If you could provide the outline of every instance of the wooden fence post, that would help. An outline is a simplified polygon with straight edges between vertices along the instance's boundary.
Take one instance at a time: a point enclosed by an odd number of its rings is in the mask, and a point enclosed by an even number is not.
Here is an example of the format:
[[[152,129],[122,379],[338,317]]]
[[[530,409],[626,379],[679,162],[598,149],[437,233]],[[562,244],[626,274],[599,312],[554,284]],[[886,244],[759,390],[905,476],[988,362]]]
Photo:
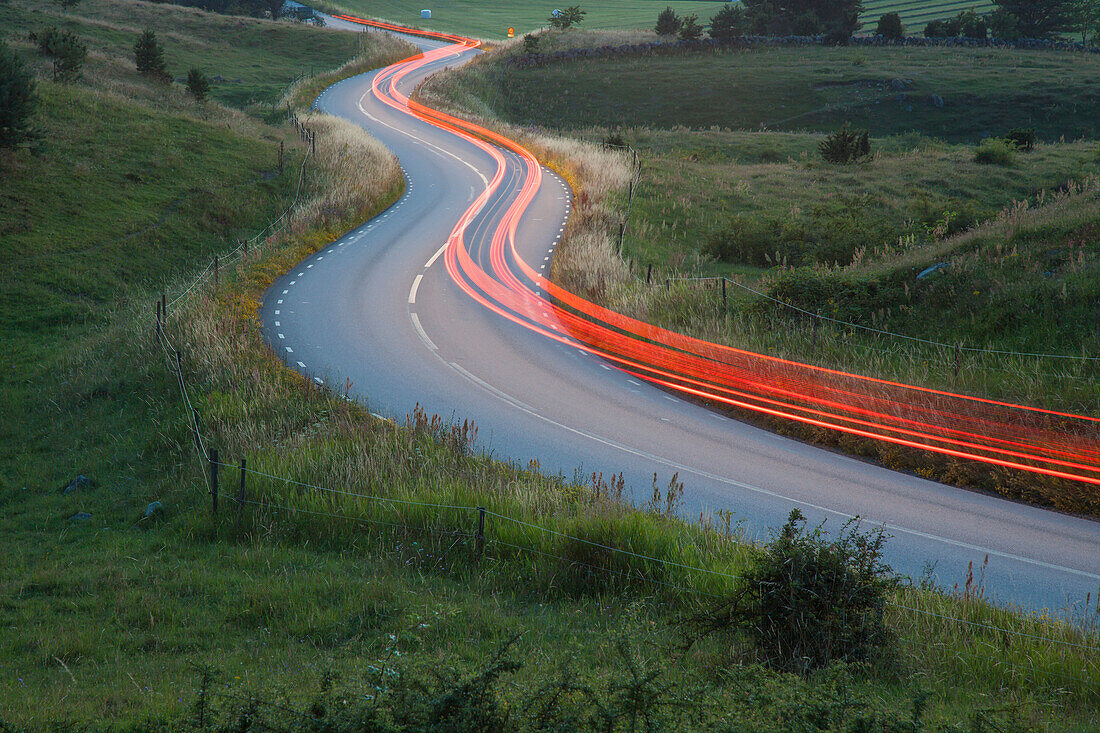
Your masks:
[[[723,275],[721,283],[722,293],[722,305],[724,311],[727,305],[727,289],[726,280]]]
[[[217,288],[219,279],[219,264],[218,255],[215,254],[213,263],[214,273],[214,287]]]
[[[961,348],[960,344],[956,343],[954,353],[954,377],[956,381],[958,380],[960,367],[960,356]]]
[[[478,507],[479,516],[478,519],[478,526],[476,536],[476,559],[479,563],[483,555],[484,543],[484,533],[486,510],[484,507]]]
[[[218,466],[219,455],[217,449],[211,449],[209,463],[210,472],[212,507],[212,516],[216,518],[218,505]]]
[[[162,327],[161,304],[160,300],[158,299],[155,304],[156,308],[156,334],[159,340],[162,335]]]
[[[651,262],[647,268],[646,283],[648,286],[651,282],[651,278],[653,266]]]

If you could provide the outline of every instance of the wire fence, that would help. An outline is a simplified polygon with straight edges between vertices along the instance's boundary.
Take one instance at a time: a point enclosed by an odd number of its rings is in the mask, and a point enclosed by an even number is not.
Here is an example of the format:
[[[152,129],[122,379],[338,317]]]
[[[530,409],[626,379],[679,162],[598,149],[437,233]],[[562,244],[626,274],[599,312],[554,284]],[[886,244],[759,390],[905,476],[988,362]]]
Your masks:
[[[300,197],[306,164],[315,149],[315,135],[307,129],[298,131],[310,146],[302,161],[294,200],[281,215],[257,235],[243,242],[220,261],[216,258],[170,303],[164,294],[157,304],[156,338],[169,372],[175,376],[193,436],[196,453],[204,467],[202,472],[216,522],[219,498],[235,503],[241,511],[246,507],[299,513],[406,531],[427,532],[473,542],[479,560],[487,545],[556,561],[565,565],[664,587],[695,596],[720,597],[699,587],[671,582],[665,579],[585,562],[559,554],[487,534],[487,519],[513,524],[540,535],[587,546],[615,555],[683,572],[717,578],[724,582],[743,582],[743,576],[688,564],[594,541],[479,506],[418,501],[363,493],[301,481],[248,467],[244,458],[239,465],[223,462],[209,437],[203,433],[199,410],[195,406],[185,374],[183,353],[167,334],[167,310],[212,280],[216,281],[220,264],[238,259],[264,238],[269,238],[285,226]],[[247,476],[323,493],[340,498],[458,513],[467,517],[467,527],[427,526],[276,503],[266,496],[250,496]],[[1090,643],[1039,635],[927,610],[896,602],[887,602],[888,606],[898,610],[990,632],[1068,648],[1100,653],[1100,640]],[[222,492],[219,487],[222,471],[240,470],[240,490],[236,495]],[[1062,674],[1055,670],[1042,670],[1052,675],[1083,683],[1083,679]],[[296,127],[304,127],[287,109]],[[634,200],[632,185],[627,206]],[[1091,638],[1087,632],[1081,631],[1082,640]],[[314,385],[315,389],[328,390],[328,386]]]

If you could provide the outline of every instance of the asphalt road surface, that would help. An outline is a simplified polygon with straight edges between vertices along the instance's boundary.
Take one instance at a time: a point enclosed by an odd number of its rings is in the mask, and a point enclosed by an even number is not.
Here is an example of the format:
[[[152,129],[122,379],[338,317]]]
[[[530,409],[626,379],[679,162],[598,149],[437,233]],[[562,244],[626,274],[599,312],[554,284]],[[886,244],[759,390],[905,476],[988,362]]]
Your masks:
[[[502,173],[501,185],[470,222],[464,242],[476,262],[489,257],[489,239],[524,180],[517,156],[504,153],[504,169],[478,145],[381,102],[371,91],[376,71],[340,82],[322,93],[315,106],[364,127],[399,156],[407,181],[406,195],[389,209],[294,268],[267,291],[262,310],[265,336],[272,348],[308,377],[351,390],[375,412],[401,420],[419,403],[430,413],[478,424],[480,446],[499,458],[538,462],[548,472],[624,474],[628,487],[645,500],[655,473],[663,486],[675,472],[685,484],[685,514],[694,517],[703,509],[730,509],[754,537],[782,524],[793,507],[834,530],[853,515],[890,531],[886,558],[897,569],[916,578],[929,568],[942,587],[962,586],[970,562],[977,573],[984,563],[986,598],[1059,612],[1083,605],[1086,594],[1100,590],[1100,523],[926,481],[792,440],[718,415],[623,373],[575,345],[547,338],[490,311],[463,292],[445,270],[442,250],[456,224],[497,173]],[[570,191],[552,172],[543,169],[541,184],[516,233],[516,251],[533,268],[545,272],[569,212]],[[474,50],[457,49],[412,73],[396,86],[407,96],[426,75],[469,59]],[[441,49],[446,43],[416,39],[423,49]]]

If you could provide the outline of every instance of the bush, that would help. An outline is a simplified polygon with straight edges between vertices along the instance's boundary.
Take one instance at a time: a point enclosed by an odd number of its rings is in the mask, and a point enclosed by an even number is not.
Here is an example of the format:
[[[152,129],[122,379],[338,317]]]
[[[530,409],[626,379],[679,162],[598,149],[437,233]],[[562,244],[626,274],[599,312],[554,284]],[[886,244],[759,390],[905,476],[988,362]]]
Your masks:
[[[980,164],[1010,165],[1014,163],[1016,148],[1013,144],[998,138],[985,138],[976,149],[974,160]]]
[[[210,88],[210,81],[200,69],[194,67],[189,70],[186,85],[189,92],[196,100],[203,101],[207,98]]]
[[[703,252],[721,261],[739,263],[759,267],[766,267],[780,263],[780,260],[789,260],[790,252],[779,252],[788,249],[782,239],[782,224],[776,220],[759,216],[742,214],[732,218],[724,230],[714,235],[704,244]]]
[[[928,38],[943,38],[948,37],[947,27],[945,21],[941,20],[933,20],[926,24],[924,31],[924,36]]]
[[[899,40],[904,38],[904,26],[900,16],[896,11],[882,15],[878,22],[876,34],[889,39]]]
[[[557,10],[552,14],[548,20],[551,27],[560,30],[564,30],[581,23],[587,11],[582,10],[579,6],[570,6],[563,10]]]
[[[979,15],[972,10],[968,10],[959,13],[956,19],[959,34],[967,38],[983,40],[987,39],[988,35],[988,30],[985,18]]]
[[[0,40],[0,147],[12,148],[35,137],[31,125],[31,121],[37,106],[38,101],[33,78],[17,54]]]
[[[76,35],[69,31],[61,31],[52,26],[38,32],[33,32],[28,36],[37,46],[42,53],[53,58],[53,76],[55,80],[66,81],[78,78],[81,74],[84,61],[87,55],[87,48]]]
[[[838,272],[806,267],[799,267],[774,272],[770,274],[764,291],[769,297],[809,311],[846,321],[857,322],[863,320],[872,309],[880,307],[878,283]],[[760,307],[767,309],[782,307],[765,301]],[[789,309],[783,308],[782,312],[789,313]]]
[[[628,144],[623,136],[620,132],[616,131],[608,134],[603,141],[602,146],[613,149],[622,149],[628,147]]]
[[[700,39],[703,33],[703,28],[698,22],[698,17],[695,13],[685,17],[682,21],[679,33],[679,39],[686,41],[696,41]]]
[[[539,48],[539,40],[538,36],[531,34],[526,34],[523,39],[523,51],[527,54],[533,54],[538,52]]]
[[[134,49],[135,62],[138,72],[156,80],[166,83],[170,82],[171,78],[167,71],[163,48],[159,43],[153,30],[146,30],[135,44]]]
[[[1018,150],[1029,152],[1033,150],[1036,140],[1036,134],[1034,129],[1015,128],[1002,138]]]
[[[794,508],[788,520],[755,561],[733,599],[694,620],[704,633],[735,627],[746,631],[769,663],[784,670],[805,673],[838,662],[862,662],[873,658],[886,647],[891,637],[883,619],[887,595],[900,582],[882,559],[886,536],[881,529],[866,534],[859,532],[858,519],[847,522],[835,540],[827,540],[821,526],[807,533],[804,515]]]
[[[710,21],[709,35],[722,43],[744,35],[749,31],[749,21],[744,8],[741,4],[725,4]]]
[[[667,7],[659,15],[656,22],[655,31],[658,35],[667,36],[676,35],[680,30],[682,22],[671,7]]]
[[[831,163],[846,164],[851,163],[869,154],[870,150],[869,139],[869,133],[866,131],[850,129],[846,124],[843,128],[829,135],[819,145],[820,154],[824,160]]]

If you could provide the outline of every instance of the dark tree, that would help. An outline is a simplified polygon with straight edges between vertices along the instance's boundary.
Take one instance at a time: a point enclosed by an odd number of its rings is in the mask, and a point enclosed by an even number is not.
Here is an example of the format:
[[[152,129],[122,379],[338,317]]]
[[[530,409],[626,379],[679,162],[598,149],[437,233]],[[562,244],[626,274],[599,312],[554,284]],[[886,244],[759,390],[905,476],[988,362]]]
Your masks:
[[[0,40],[0,147],[12,148],[23,142],[34,139],[31,123],[38,101],[32,77],[16,53]]]
[[[924,36],[928,38],[944,38],[949,36],[947,24],[942,20],[934,20],[927,23],[924,30]]]
[[[876,34],[889,39],[899,40],[904,37],[904,27],[900,15],[896,12],[891,12],[881,16],[877,24]]]
[[[278,19],[282,13],[282,9],[286,0],[264,0],[264,4],[266,8],[270,13],[272,19]]]
[[[711,20],[709,33],[711,37],[719,41],[725,42],[747,34],[750,28],[749,19],[742,5],[725,4]]]
[[[753,32],[774,35],[808,35],[827,34],[832,41],[846,41],[860,26],[859,17],[863,10],[863,0],[742,0]]]
[[[53,59],[53,78],[58,81],[69,81],[77,78],[81,75],[83,64],[87,55],[87,47],[77,36],[70,31],[60,31],[55,27],[51,26],[43,30],[29,34],[30,40],[34,41],[43,54]]]
[[[1020,36],[1026,38],[1047,39],[1071,30],[1074,24],[1074,0],[994,0],[999,9],[1011,14],[1015,18],[1017,30]]]
[[[677,34],[680,30],[682,22],[671,7],[667,7],[659,15],[656,22],[655,31],[658,35],[669,36]]]
[[[531,54],[537,53],[539,48],[539,40],[538,36],[531,34],[526,34],[523,39],[523,47],[524,53]]]
[[[172,79],[167,71],[163,48],[159,43],[153,30],[146,30],[135,44],[134,49],[135,62],[138,72],[156,80],[167,83]]]
[[[698,22],[698,17],[695,13],[684,17],[679,32],[679,39],[687,41],[695,41],[700,39],[703,33],[704,29]]]
[[[203,101],[207,98],[210,88],[210,81],[200,69],[193,67],[188,72],[186,85],[189,92],[197,101]]]
[[[959,34],[967,38],[979,39],[983,40],[988,37],[988,30],[986,19],[972,10],[968,10],[959,13],[956,19]]]

